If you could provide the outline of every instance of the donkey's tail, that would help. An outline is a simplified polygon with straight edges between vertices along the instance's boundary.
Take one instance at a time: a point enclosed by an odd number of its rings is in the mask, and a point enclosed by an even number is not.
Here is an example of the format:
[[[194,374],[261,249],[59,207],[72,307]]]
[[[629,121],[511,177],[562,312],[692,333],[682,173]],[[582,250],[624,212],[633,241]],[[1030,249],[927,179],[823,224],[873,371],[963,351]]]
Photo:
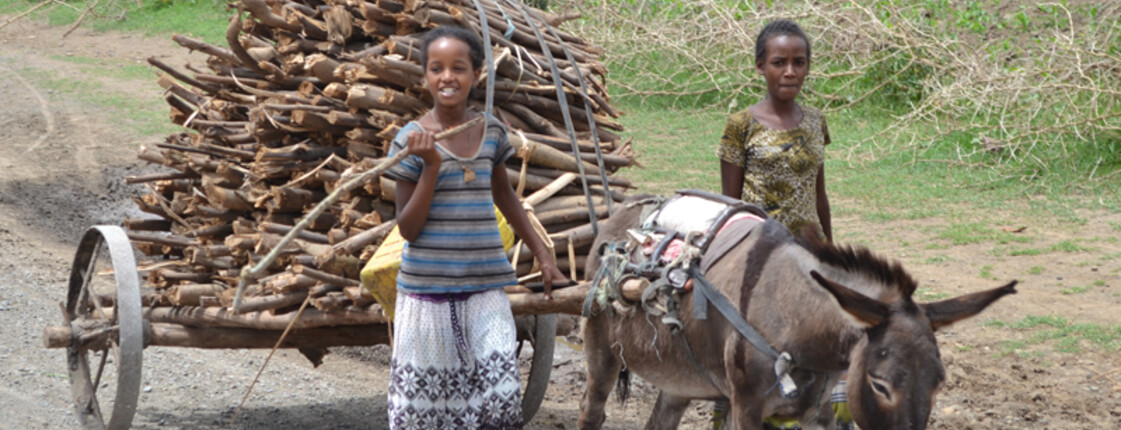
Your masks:
[[[626,366],[623,366],[620,371],[617,379],[615,388],[616,396],[620,404],[624,404],[630,395],[630,373]]]

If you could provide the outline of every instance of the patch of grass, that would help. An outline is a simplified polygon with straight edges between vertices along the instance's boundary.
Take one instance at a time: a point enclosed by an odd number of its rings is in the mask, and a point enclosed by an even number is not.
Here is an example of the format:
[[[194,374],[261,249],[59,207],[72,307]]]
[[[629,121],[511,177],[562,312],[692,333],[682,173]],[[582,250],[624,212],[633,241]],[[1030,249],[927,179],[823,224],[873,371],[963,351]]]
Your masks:
[[[1030,315],[1018,321],[1010,326],[1011,328],[1020,329],[1037,328],[1041,326],[1055,328],[1061,328],[1071,325],[1071,321],[1067,320],[1066,318],[1055,315]]]
[[[1121,222],[1117,222],[1109,221],[1108,223],[1115,232],[1121,232]]]
[[[927,243],[922,249],[929,250],[944,250],[950,248],[950,245],[943,243],[936,242],[932,241]]]
[[[1002,328],[1007,327],[1011,324],[1000,320],[994,319],[988,319],[981,323],[981,327],[987,327]]]
[[[1025,349],[1029,344],[1023,341],[1006,341],[1001,348],[1001,353],[997,356],[1007,356],[1013,354],[1022,358],[1040,358],[1046,354],[1041,351],[1029,351]]]
[[[1018,243],[1028,243],[1036,241],[1032,237],[1014,234],[995,228],[990,227],[988,222],[970,222],[968,223],[954,223],[944,228],[938,235],[942,239],[946,240],[955,245],[967,245],[986,242],[994,242],[999,244]]]
[[[83,72],[91,75],[126,79],[143,80],[150,80],[154,83],[157,76],[147,64],[142,65],[130,62],[118,61],[109,61],[94,58],[78,56],[64,56],[54,55],[49,58],[57,60],[79,65],[88,66],[83,68]]]
[[[949,240],[953,245],[964,245],[980,243],[989,239],[995,236],[996,230],[989,227],[984,223],[975,222],[973,223],[955,223],[944,229],[940,236],[943,239]]]
[[[619,107],[628,113],[622,119],[627,129],[633,137],[635,149],[639,153],[638,160],[644,167],[624,170],[624,174],[640,187],[637,191],[666,195],[678,189],[691,188],[720,192],[719,161],[715,153],[726,117],[718,112],[674,112],[661,109],[652,109],[633,100],[622,102]]]
[[[1037,248],[1021,248],[1019,249],[1013,249],[1008,252],[1008,256],[1034,256],[1043,254],[1047,251]]]
[[[1045,269],[1043,266],[1031,266],[1033,267],[1029,268],[1028,273],[1032,275],[1039,275],[1044,273]]]
[[[229,19],[234,13],[226,11],[226,2],[221,0],[156,0],[143,2],[138,6],[137,2],[127,1],[100,2],[82,22],[80,26],[98,31],[118,31],[139,33],[148,36],[164,36],[177,33],[200,39],[210,43],[225,45],[225,31]],[[68,27],[74,24],[80,15],[92,4],[92,0],[78,0],[42,8],[31,16],[36,19],[46,19],[51,25]],[[40,2],[34,1],[16,1],[24,6],[15,10],[25,10]]]
[[[1066,240],[1046,247],[1014,247],[1006,252],[1010,256],[1023,256],[1042,255],[1055,252],[1080,252],[1095,251],[1090,247],[1081,245],[1074,241],[1070,240]]]
[[[1080,245],[1074,241],[1068,239],[1051,246],[1049,249],[1051,251],[1072,253],[1079,252],[1093,251],[1094,249]]]
[[[1086,286],[1082,286],[1066,288],[1060,290],[1060,293],[1064,295],[1072,295],[1084,293],[1088,291],[1093,287],[1088,285]]]
[[[1033,237],[1016,234],[1000,229],[990,227],[991,221],[974,221],[970,222],[959,222],[953,223],[941,230],[937,235],[942,239],[948,240],[954,245],[966,245],[987,242],[994,242],[998,244],[1021,243],[1030,243],[1034,241]]]
[[[1013,234],[1001,231],[1002,234],[998,236],[997,241],[1002,244],[1013,243],[1031,243],[1035,242],[1035,238],[1028,236]]]
[[[925,288],[918,288],[915,293],[915,296],[922,302],[936,301],[946,299],[952,296],[950,294],[945,292],[941,292],[933,291],[929,289]]]
[[[1015,353],[1019,354],[1028,353],[1027,349],[1032,346],[1042,346],[1051,345],[1054,352],[1073,353],[1083,352],[1087,346],[1109,352],[1121,350],[1121,325],[1108,325],[1075,323],[1063,317],[1055,315],[1040,316],[1032,314],[1015,323],[1009,323],[993,320],[984,324],[990,327],[1004,328],[1027,334],[1027,339],[1006,340],[1002,345],[1003,354]]]
[[[953,258],[945,255],[935,255],[925,259],[923,263],[930,264],[940,264],[955,260]]]
[[[881,210],[869,211],[861,213],[863,219],[870,222],[877,223],[888,223],[900,219],[902,214],[898,212]]]
[[[992,273],[993,265],[985,265],[981,267],[979,275],[981,278],[988,279],[996,279]]]
[[[142,136],[163,136],[179,130],[178,126],[172,123],[162,114],[152,114],[156,112],[166,112],[167,105],[157,97],[143,99],[122,94],[105,89],[103,84],[96,79],[74,79],[62,76],[57,71],[28,70],[25,74],[40,87],[48,88],[82,103],[88,104],[108,111],[111,119],[115,122],[132,129]]]

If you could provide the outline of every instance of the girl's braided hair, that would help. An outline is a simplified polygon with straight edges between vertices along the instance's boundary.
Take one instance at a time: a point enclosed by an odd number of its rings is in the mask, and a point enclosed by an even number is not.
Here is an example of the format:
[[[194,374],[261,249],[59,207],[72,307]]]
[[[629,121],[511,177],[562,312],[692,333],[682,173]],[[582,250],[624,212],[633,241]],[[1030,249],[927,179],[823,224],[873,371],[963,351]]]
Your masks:
[[[755,61],[758,63],[765,61],[766,51],[766,43],[771,39],[778,36],[794,36],[802,38],[805,42],[806,46],[807,61],[811,58],[811,51],[809,39],[800,27],[795,22],[785,19],[781,19],[770,22],[762,29],[757,37],[755,44]]]

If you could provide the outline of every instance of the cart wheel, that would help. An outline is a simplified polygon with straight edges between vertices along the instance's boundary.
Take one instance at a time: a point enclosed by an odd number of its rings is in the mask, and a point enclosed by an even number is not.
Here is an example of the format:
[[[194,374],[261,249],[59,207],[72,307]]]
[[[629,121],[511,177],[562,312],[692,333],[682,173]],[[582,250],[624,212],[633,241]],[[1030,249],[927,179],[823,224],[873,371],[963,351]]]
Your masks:
[[[533,353],[528,381],[523,395],[522,408],[524,422],[529,423],[538,411],[543,400],[549,383],[555,346],[555,340],[557,325],[557,316],[553,314],[535,315],[534,334],[532,339]]]
[[[83,347],[81,341],[67,348],[69,376],[73,398],[81,427],[85,429],[128,429],[136,411],[141,380],[143,337],[143,326],[138,275],[130,241],[122,229],[114,226],[95,226],[87,230],[78,247],[70,276],[66,308],[67,323],[80,320],[98,320],[106,322],[110,337],[106,346]],[[98,271],[112,268],[113,282],[98,275]],[[110,413],[107,426],[102,411],[103,404]],[[90,333],[75,332],[76,338]],[[102,254],[106,247],[108,251],[108,258]],[[116,366],[116,375],[111,371]]]

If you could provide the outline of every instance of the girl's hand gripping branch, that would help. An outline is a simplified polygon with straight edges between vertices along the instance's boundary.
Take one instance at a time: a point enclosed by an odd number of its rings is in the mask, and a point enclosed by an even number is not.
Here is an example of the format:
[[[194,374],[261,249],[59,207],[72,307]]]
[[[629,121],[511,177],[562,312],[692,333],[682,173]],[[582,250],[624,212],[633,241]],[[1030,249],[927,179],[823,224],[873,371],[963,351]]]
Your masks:
[[[442,158],[436,147],[436,141],[435,134],[426,130],[412,132],[408,138],[408,147],[410,153],[419,157],[424,161],[424,167],[426,171],[430,169],[437,172],[442,162]]]

